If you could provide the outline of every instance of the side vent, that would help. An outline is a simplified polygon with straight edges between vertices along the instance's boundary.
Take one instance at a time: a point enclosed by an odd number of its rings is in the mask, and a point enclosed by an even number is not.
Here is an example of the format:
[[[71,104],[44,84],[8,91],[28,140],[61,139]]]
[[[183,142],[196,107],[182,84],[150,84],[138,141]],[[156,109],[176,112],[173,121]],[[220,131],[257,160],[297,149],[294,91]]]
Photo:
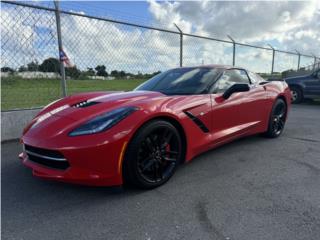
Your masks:
[[[209,131],[209,130],[203,122],[198,118],[191,113],[187,111],[183,112],[200,128],[204,133],[208,133]]]
[[[84,101],[71,105],[71,107],[79,108],[83,108],[98,104],[100,102],[89,101],[85,100],[87,101]]]

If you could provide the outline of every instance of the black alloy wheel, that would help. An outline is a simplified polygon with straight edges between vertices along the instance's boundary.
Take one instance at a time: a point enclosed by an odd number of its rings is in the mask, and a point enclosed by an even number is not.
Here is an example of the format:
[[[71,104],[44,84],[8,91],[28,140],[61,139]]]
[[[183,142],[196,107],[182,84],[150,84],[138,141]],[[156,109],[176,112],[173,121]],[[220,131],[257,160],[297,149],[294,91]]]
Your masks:
[[[268,131],[266,132],[266,136],[269,137],[274,138],[280,136],[284,129],[286,119],[287,107],[285,102],[281,99],[277,99],[273,107],[269,121]]]
[[[153,188],[161,185],[167,181],[174,173],[182,157],[182,149],[181,138],[178,131],[171,123],[161,120],[157,120],[149,123],[142,127],[134,137],[127,149],[124,165],[124,178],[126,183],[133,184],[141,188]]]

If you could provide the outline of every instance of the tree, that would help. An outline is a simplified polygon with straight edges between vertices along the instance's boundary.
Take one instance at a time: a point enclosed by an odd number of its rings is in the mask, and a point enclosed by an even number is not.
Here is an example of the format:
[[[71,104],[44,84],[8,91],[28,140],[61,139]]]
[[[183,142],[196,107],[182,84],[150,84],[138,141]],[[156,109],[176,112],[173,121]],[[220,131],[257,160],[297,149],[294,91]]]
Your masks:
[[[60,63],[58,59],[54,58],[47,58],[49,59],[45,59],[39,67],[39,70],[43,72],[55,72],[60,73]]]
[[[19,72],[23,72],[27,71],[27,68],[24,66],[20,66],[18,70]]]
[[[157,72],[152,73],[152,76],[155,76],[161,73],[161,71],[157,71]]]
[[[14,71],[12,68],[8,67],[2,67],[1,70],[1,72],[8,72],[13,73]]]
[[[33,62],[33,61],[27,64],[27,70],[30,71],[38,71],[39,67],[39,65],[37,61]]]
[[[125,78],[126,76],[126,72],[124,71],[120,71],[119,74],[120,79],[121,78]]]
[[[94,72],[93,68],[87,68],[87,75],[90,76],[94,76],[95,74],[95,70]]]
[[[137,75],[136,73],[136,78],[141,79],[143,78],[143,76],[141,72],[139,70]]]
[[[108,76],[108,73],[106,71],[106,67],[103,65],[98,65],[95,69],[97,73],[97,76]]]
[[[117,70],[113,70],[112,72],[111,70],[111,76],[115,77],[116,79],[119,75],[119,72]]]
[[[81,71],[75,66],[66,68],[65,69],[66,76],[74,79],[78,79],[81,73]]]

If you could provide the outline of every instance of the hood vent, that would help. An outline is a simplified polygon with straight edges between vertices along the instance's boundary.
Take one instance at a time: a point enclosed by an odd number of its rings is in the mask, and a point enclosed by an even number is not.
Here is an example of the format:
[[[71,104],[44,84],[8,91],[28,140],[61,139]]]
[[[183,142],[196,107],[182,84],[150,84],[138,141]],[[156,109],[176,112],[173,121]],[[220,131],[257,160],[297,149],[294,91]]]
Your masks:
[[[90,101],[86,100],[85,101],[79,102],[75,104],[71,105],[71,107],[79,108],[83,108],[95,105],[101,102]]]

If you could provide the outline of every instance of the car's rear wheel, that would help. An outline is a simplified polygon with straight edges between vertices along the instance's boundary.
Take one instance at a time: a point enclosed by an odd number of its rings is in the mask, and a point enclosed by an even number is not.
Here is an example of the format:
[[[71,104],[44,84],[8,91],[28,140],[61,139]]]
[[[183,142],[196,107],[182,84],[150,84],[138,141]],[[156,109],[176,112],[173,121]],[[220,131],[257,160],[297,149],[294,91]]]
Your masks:
[[[161,120],[155,120],[148,123],[139,129],[128,146],[125,156],[123,167],[123,175],[125,183],[134,185],[140,188],[151,189],[160,186],[170,179],[170,178],[174,173],[183,155],[182,152],[182,142],[178,131],[171,123]]]
[[[296,104],[301,102],[303,99],[303,95],[301,89],[297,88],[299,87],[292,86],[291,88],[290,86],[291,94],[291,99],[292,103]]]
[[[280,136],[284,129],[286,118],[287,110],[287,106],[284,100],[282,99],[277,99],[274,105],[273,106],[269,120],[269,123],[267,133],[266,131],[265,136],[272,138],[276,138],[276,137]]]

